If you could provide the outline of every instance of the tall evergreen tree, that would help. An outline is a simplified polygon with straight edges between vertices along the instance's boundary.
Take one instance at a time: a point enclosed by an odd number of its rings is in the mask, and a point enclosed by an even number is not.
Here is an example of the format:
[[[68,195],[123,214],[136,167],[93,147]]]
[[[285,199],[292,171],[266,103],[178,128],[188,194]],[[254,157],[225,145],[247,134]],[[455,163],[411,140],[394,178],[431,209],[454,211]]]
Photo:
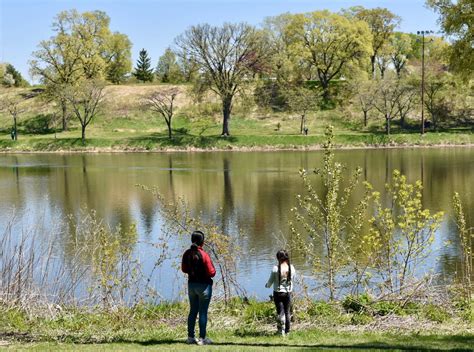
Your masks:
[[[139,58],[138,58],[135,70],[134,75],[139,81],[145,82],[149,81],[149,82],[153,81],[153,70],[151,67],[151,60],[146,50],[142,49],[139,53]]]

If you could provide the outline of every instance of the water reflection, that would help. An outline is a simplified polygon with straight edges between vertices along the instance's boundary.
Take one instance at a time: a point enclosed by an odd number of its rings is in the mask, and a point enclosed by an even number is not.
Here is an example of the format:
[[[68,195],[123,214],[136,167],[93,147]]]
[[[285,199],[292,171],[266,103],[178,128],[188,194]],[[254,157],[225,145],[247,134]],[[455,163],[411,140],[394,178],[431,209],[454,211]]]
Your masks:
[[[264,297],[263,283],[279,244],[274,237],[287,235],[289,210],[294,204],[295,195],[304,191],[298,173],[299,168],[312,169],[322,165],[322,152],[272,152],[246,153],[218,152],[214,153],[107,154],[58,155],[40,154],[36,155],[20,154],[0,155],[0,229],[7,225],[13,207],[19,211],[18,216],[23,224],[34,223],[45,212],[52,213],[52,220],[63,219],[69,214],[79,217],[83,207],[96,210],[99,218],[106,220],[112,227],[119,225],[125,228],[136,222],[140,238],[149,241],[159,236],[160,222],[154,198],[135,185],[157,186],[168,199],[184,197],[194,211],[201,212],[218,221],[222,231],[235,236],[249,255],[240,265],[244,283],[252,293]],[[372,183],[375,189],[383,191],[385,182],[389,182],[393,168],[397,168],[407,175],[410,182],[420,179],[424,182],[424,206],[434,211],[441,210],[447,211],[447,219],[451,214],[451,196],[457,190],[462,196],[469,226],[474,226],[472,210],[474,205],[474,150],[470,148],[447,148],[443,149],[410,149],[338,151],[335,157],[349,166],[347,172],[358,166],[363,166],[363,179]],[[440,262],[431,264],[448,276],[457,269],[457,251],[442,247],[445,240],[455,240],[455,226],[447,220],[439,232]],[[215,218],[218,209],[221,209],[222,218]]]

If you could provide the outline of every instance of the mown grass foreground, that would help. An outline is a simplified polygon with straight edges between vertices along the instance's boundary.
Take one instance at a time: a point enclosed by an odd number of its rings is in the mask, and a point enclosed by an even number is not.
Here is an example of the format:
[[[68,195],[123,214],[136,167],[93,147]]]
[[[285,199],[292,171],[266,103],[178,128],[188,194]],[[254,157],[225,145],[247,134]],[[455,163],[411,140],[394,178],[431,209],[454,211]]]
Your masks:
[[[346,304],[315,302],[295,305],[295,322],[290,336],[284,337],[275,335],[274,308],[272,302],[262,302],[234,300],[227,307],[218,302],[212,304],[209,327],[209,336],[216,343],[212,346],[189,346],[185,344],[187,308],[187,303],[162,304],[155,306],[142,305],[132,308],[119,308],[110,310],[98,309],[61,308],[53,305],[36,309],[0,308],[0,345],[15,350],[124,350],[195,350],[206,351],[317,350],[351,351],[370,350],[433,350],[472,351],[474,347],[474,330],[471,311],[461,310],[454,314],[434,305],[411,304],[403,308],[394,304],[378,304],[371,308],[371,313],[349,311],[343,308]]]

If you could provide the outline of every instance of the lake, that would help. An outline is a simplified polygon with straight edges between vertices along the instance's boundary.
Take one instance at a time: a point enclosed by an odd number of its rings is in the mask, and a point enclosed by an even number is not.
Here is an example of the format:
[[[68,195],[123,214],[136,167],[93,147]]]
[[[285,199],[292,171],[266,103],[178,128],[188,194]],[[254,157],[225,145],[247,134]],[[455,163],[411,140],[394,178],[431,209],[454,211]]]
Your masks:
[[[281,245],[279,239],[289,235],[288,223],[291,207],[295,205],[295,196],[304,191],[298,172],[300,168],[313,169],[322,165],[323,151],[280,151],[276,152],[204,152],[77,154],[0,154],[0,236],[14,216],[14,232],[19,233],[41,221],[47,225],[66,218],[69,214],[76,218],[81,216],[81,208],[94,209],[99,217],[112,226],[136,224],[139,240],[135,252],[142,262],[145,270],[152,270],[151,254],[153,249],[145,244],[160,236],[163,224],[156,207],[160,206],[150,194],[136,185],[155,186],[170,200],[183,197],[192,209],[212,218],[220,208],[222,216],[217,221],[222,231],[234,237],[245,253],[244,258],[238,262],[239,280],[250,296],[264,298],[271,293],[264,285],[274,262],[274,255]],[[451,200],[455,190],[461,194],[468,218],[468,226],[474,226],[474,148],[413,148],[407,149],[342,150],[336,152],[336,159],[346,164],[348,172],[358,166],[363,167],[362,178],[371,182],[376,190],[383,192],[385,183],[389,181],[393,169],[399,169],[412,182],[420,178],[424,184],[424,206],[433,211],[446,211],[445,219],[437,234],[433,250],[441,260],[428,260],[426,267],[447,276],[453,275],[459,263],[459,255],[456,245],[446,246],[445,241],[452,240],[456,244],[456,227],[452,221]],[[188,243],[177,238],[172,247],[171,258],[155,276],[153,281],[161,295],[168,299],[177,299],[183,292],[183,277],[175,265]],[[303,263],[302,258],[296,259],[297,269],[309,277],[311,272]],[[63,250],[62,257],[67,260],[68,252]],[[46,229],[40,236],[48,237]],[[58,248],[65,248],[58,242]]]

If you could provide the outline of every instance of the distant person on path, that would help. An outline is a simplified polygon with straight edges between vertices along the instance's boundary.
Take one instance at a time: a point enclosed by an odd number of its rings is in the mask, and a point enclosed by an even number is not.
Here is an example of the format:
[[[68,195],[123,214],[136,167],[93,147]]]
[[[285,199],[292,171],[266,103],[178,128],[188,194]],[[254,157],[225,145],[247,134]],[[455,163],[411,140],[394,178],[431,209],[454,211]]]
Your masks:
[[[278,262],[278,264],[274,266],[269,279],[265,286],[269,289],[273,284],[273,297],[276,307],[278,317],[277,318],[277,325],[278,333],[285,337],[290,331],[290,320],[291,298],[291,293],[293,290],[293,283],[296,272],[294,266],[290,264],[290,259],[287,251],[283,250],[279,250],[276,255]]]
[[[204,234],[200,231],[194,231],[191,236],[192,246],[183,254],[182,261],[182,271],[188,275],[188,293],[190,304],[190,310],[188,318],[188,335],[187,344],[207,345],[213,343],[210,339],[206,337],[206,332],[208,309],[212,294],[213,277],[215,276],[216,272],[215,268],[208,254],[204,251],[202,247],[204,243]],[[196,318],[199,313],[199,321],[200,339],[195,339],[195,330]]]

